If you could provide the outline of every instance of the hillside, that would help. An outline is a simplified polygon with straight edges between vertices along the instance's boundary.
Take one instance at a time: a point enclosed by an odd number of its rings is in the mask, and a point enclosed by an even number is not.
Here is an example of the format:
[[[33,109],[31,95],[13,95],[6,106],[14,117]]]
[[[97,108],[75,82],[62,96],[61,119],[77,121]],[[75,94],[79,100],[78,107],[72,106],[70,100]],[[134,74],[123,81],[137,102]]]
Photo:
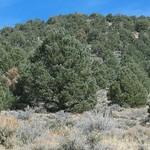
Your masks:
[[[150,88],[150,18],[142,16],[138,17],[133,16],[131,17],[121,15],[119,16],[113,16],[110,14],[106,16],[102,16],[98,14],[85,15],[81,14],[71,14],[71,15],[51,17],[47,22],[39,20],[31,20],[23,24],[17,24],[14,28],[10,27],[4,28],[0,31],[0,68],[1,82],[0,92],[2,96],[0,109],[14,108],[39,105],[40,103],[44,103],[49,111],[56,111],[60,110],[77,111],[75,112],[86,110],[93,108],[96,103],[94,95],[98,89],[110,89],[108,95],[109,99],[114,103],[116,103],[122,106],[128,106],[135,107],[145,105],[146,103]],[[76,105],[79,101],[84,103],[76,108]],[[69,99],[74,99],[71,103]],[[77,86],[77,80],[79,81]]]
[[[18,24],[13,27],[7,27],[0,30],[0,128],[0,149],[26,150],[24,149],[38,150],[124,150],[128,149],[135,150],[141,149],[146,150],[150,150],[150,114],[148,114],[146,105],[150,98],[150,17],[141,17],[118,15],[113,17],[111,14],[104,16],[97,14],[86,15],[82,14],[69,14],[71,15],[58,16],[49,18],[46,22],[39,20],[31,20],[23,24]]]

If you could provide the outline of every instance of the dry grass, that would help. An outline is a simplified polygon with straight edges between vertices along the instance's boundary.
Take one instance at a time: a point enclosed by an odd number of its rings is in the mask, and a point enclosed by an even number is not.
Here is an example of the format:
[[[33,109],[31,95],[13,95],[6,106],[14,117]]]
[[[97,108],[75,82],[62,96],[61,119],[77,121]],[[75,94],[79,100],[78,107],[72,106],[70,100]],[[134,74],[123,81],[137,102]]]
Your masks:
[[[108,116],[104,116],[99,112],[92,111],[81,114],[69,114],[65,113],[45,114],[39,114],[31,113],[31,117],[28,119],[17,119],[16,115],[11,116],[12,113],[6,113],[0,116],[0,133],[2,133],[0,138],[2,141],[0,144],[0,150],[7,148],[14,150],[64,150],[68,149],[75,150],[133,150],[150,150],[150,128],[140,125],[139,121],[143,116],[143,112],[145,115],[145,109],[127,109],[120,112],[116,112],[118,117],[114,118]],[[128,126],[128,128],[124,128],[125,121],[129,122],[133,120],[138,123],[132,126]],[[117,124],[122,120],[122,125]],[[10,146],[12,142],[14,146]],[[118,118],[120,119],[118,123]]]
[[[56,140],[56,137],[51,138],[50,139],[48,138],[42,138],[38,139],[33,143],[31,147],[33,147],[31,148],[36,150],[37,149],[45,149],[43,150],[48,149],[54,149],[54,150],[59,148],[60,147],[60,143]]]
[[[120,150],[138,150],[138,145],[135,141],[131,141],[127,138],[121,139],[115,136],[113,137],[103,137],[103,140],[102,138],[101,143],[107,145],[111,145],[111,146],[115,148],[113,149]]]
[[[1,130],[3,128],[11,129],[9,130],[15,131],[19,125],[19,124],[16,118],[12,116],[7,116],[1,115],[0,118],[0,126]]]
[[[46,132],[40,137],[36,139],[33,143],[31,147],[31,149],[35,150],[39,149],[46,150],[56,150],[61,147],[61,142],[65,141],[64,140],[64,132],[62,131],[49,131],[49,130]]]
[[[17,119],[11,116],[5,116],[1,115],[0,118],[0,144],[6,148],[12,148],[13,146],[14,144],[15,146],[15,136],[14,136],[16,132],[16,128],[17,129],[19,125]]]
[[[137,150],[141,149],[146,150],[150,150],[150,129],[145,127],[138,126],[136,127],[130,128],[129,130],[125,131],[119,136],[118,135],[113,133],[114,134],[104,135],[102,138],[100,142],[103,144],[107,145],[111,145],[116,150]]]
[[[48,134],[51,136],[66,136],[70,131],[71,130],[67,127],[66,126],[59,128],[59,130],[57,129],[58,130],[53,129],[55,130],[50,130]]]

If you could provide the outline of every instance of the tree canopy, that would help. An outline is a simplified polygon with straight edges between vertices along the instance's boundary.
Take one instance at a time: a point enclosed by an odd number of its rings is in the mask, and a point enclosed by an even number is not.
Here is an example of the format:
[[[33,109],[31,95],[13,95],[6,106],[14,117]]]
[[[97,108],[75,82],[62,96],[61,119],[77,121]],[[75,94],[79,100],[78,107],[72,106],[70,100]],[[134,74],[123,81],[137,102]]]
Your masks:
[[[119,103],[121,105],[127,104],[131,106],[135,106],[144,105],[150,90],[150,17],[141,17],[118,15],[114,16],[111,14],[105,16],[98,14],[85,15],[76,13],[77,14],[63,15],[48,18],[50,19],[46,22],[39,20],[30,20],[23,24],[18,24],[14,27],[8,27],[0,30],[0,75],[1,77],[7,73],[12,68],[18,68],[20,76],[16,83],[15,88],[8,87],[0,81],[3,87],[0,89],[0,93],[10,93],[8,97],[12,96],[15,101],[14,106],[18,105],[21,101],[22,105],[28,105],[35,106],[42,102],[47,109],[55,111],[62,109],[70,111],[80,111],[92,108],[96,103],[94,95],[96,91],[102,88],[109,89],[111,101]]]

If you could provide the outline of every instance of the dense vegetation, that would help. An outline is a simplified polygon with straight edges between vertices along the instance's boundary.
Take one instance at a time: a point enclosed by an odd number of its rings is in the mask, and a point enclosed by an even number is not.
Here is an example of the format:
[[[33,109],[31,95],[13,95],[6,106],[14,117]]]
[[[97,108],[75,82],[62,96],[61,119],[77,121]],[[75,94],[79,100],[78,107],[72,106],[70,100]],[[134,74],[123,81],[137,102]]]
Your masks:
[[[8,27],[0,30],[0,97],[0,109],[4,109],[14,107],[25,107],[26,105],[37,106],[42,104],[48,111],[57,111],[63,109],[67,111],[74,111],[79,112],[90,109],[96,104],[95,96],[96,90],[103,88],[109,89],[108,96],[113,103],[117,103],[123,106],[129,105],[133,107],[138,106],[145,105],[150,89],[150,17],[136,17],[134,16],[130,17],[121,15],[113,16],[110,14],[106,16],[102,16],[98,14],[91,14],[90,16],[79,14],[73,14],[71,15],[52,17],[46,22],[39,20],[31,20],[24,24],[17,24],[14,28]]]

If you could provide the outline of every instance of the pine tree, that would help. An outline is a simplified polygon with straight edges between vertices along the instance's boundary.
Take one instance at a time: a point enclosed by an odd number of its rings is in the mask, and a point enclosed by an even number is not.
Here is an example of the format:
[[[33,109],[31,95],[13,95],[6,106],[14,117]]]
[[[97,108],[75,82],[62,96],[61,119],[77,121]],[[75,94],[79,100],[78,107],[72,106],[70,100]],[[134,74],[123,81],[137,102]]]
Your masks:
[[[128,105],[132,107],[143,105],[145,105],[147,100],[147,96],[148,94],[146,89],[138,79],[138,77],[127,67],[122,67],[122,68],[119,73],[117,80],[115,81],[114,82],[110,87],[108,95],[109,99],[113,102],[111,103],[117,103],[123,106],[124,105]]]
[[[37,105],[41,102],[44,102],[44,105],[47,110],[52,111],[64,110],[68,111],[79,112],[90,109],[94,106],[96,102],[95,98],[96,86],[96,82],[94,77],[92,77],[91,63],[91,59],[89,50],[85,45],[81,44],[78,40],[73,37],[69,35],[57,32],[52,32],[43,43],[35,52],[34,56],[31,59],[31,65],[28,69],[28,73],[24,76],[18,85],[19,88],[17,90],[21,96],[21,100],[26,100],[25,102],[31,105]]]

